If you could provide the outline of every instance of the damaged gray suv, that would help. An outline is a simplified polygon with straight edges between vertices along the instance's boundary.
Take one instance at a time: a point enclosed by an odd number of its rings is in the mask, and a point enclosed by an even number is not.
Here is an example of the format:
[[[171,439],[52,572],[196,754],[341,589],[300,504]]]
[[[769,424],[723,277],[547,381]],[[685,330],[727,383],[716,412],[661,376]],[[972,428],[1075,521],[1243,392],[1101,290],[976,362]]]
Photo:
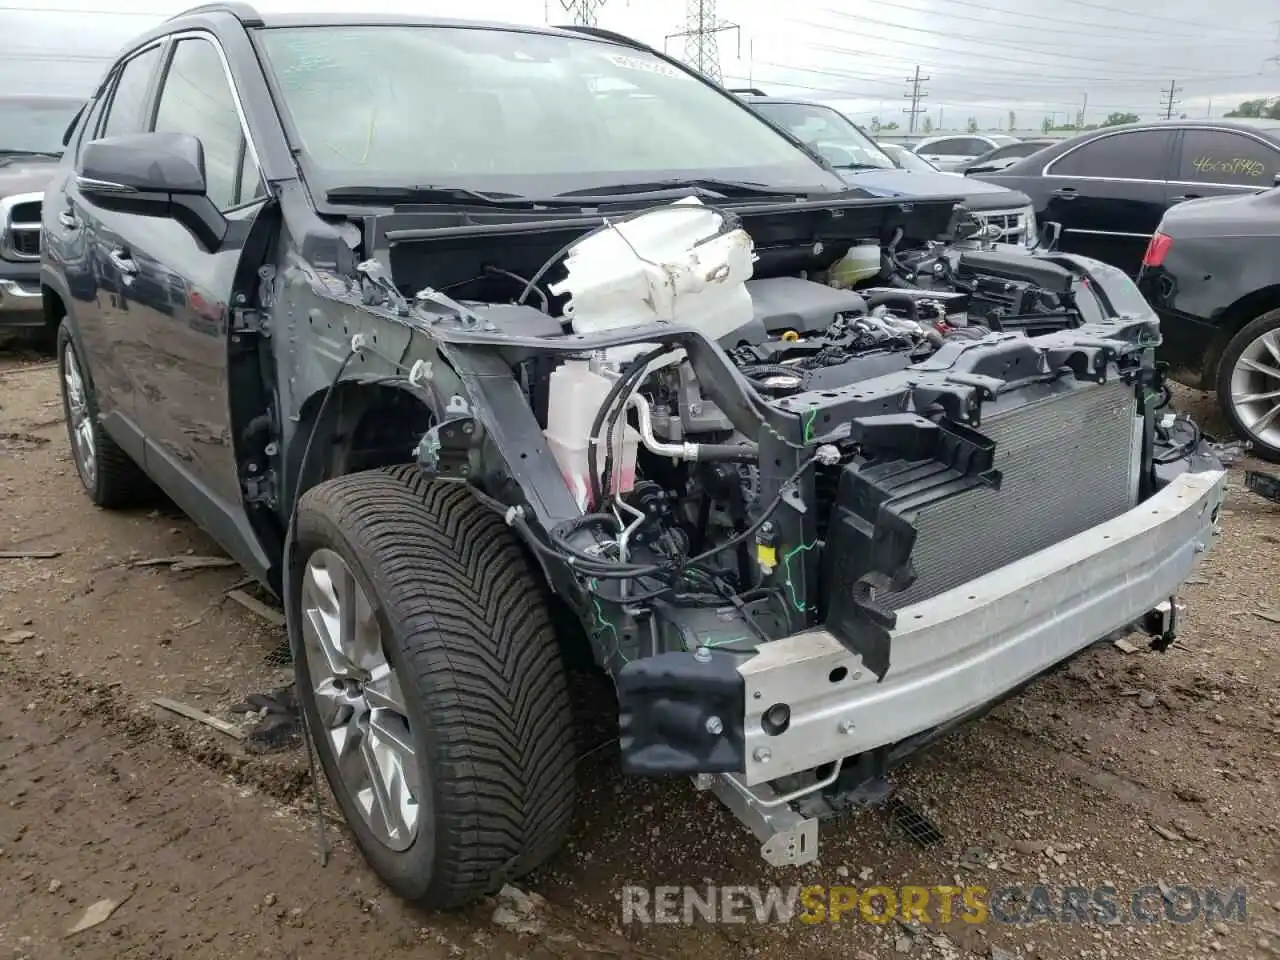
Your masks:
[[[817,856],[817,822],[880,793],[891,765],[1105,636],[1137,626],[1163,648],[1173,636],[1176,592],[1215,535],[1225,473],[1193,423],[1172,412],[1154,356],[1159,323],[1126,276],[1090,259],[965,243],[961,197],[908,201],[869,196],[720,87],[653,50],[611,33],[405,18],[267,15],[233,3],[193,9],[139,37],[109,70],[75,128],[43,206],[42,302],[59,331],[59,362],[73,460],[90,498],[103,507],[127,506],[159,487],[284,602],[299,696],[322,767],[364,856],[396,894],[438,906],[459,905],[535,868],[555,853],[573,819],[576,756],[565,662],[581,643],[618,691],[620,766],[632,776],[684,776],[718,796],[758,837],[768,863],[803,863]]]

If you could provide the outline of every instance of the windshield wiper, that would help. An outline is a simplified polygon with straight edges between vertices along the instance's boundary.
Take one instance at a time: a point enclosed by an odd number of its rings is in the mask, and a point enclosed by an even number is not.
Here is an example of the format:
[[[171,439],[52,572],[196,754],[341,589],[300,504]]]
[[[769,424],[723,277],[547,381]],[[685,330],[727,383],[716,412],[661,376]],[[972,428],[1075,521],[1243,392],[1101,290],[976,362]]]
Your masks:
[[[61,151],[43,150],[36,150],[5,148],[0,148],[0,158],[14,156],[49,157],[54,158],[58,158],[62,156]]]
[[[484,192],[465,187],[428,185],[412,186],[381,186],[349,185],[329,189],[325,195],[328,201],[338,203],[368,204],[373,203],[421,203],[476,204],[491,206],[533,206],[535,201],[520,195],[502,192]]]
[[[624,197],[628,195],[683,190],[689,190],[720,198],[760,196],[802,196],[810,192],[803,189],[784,189],[757,182],[714,178],[696,178],[682,179],[676,178],[667,180],[632,182],[602,185],[564,192],[556,195],[557,198],[592,197]]]
[[[878,164],[861,162],[853,162],[851,163],[833,164],[838,169],[855,169],[878,170],[883,170],[896,169],[893,167],[887,167]]]

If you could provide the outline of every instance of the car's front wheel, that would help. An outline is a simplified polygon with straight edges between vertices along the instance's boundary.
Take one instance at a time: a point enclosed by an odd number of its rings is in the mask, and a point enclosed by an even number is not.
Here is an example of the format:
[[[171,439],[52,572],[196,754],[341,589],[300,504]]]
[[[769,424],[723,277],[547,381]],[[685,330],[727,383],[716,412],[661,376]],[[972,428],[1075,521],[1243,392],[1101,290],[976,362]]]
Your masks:
[[[127,507],[145,501],[156,489],[137,464],[106,432],[99,421],[97,400],[68,324],[65,318],[57,330],[56,345],[65,423],[67,427],[72,459],[82,484],[94,503],[105,508]]]
[[[308,489],[298,505],[291,561],[288,610],[299,696],[326,777],[368,863],[399,896],[438,908],[462,905],[537,867],[559,848],[573,815],[575,756],[568,686],[544,598],[517,543],[504,523],[459,485],[429,482],[414,465],[355,473]]]
[[[1280,310],[1273,310],[1253,320],[1234,336],[1224,352],[1218,375],[1218,396],[1224,412],[1240,436],[1251,441],[1254,454],[1273,462],[1280,462]]]

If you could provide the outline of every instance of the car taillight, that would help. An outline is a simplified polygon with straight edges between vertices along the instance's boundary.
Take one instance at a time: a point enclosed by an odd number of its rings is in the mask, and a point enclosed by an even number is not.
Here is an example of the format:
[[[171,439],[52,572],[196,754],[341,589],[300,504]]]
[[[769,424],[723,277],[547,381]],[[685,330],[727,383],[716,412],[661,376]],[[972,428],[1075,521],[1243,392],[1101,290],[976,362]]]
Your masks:
[[[1169,236],[1156,231],[1150,240],[1142,262],[1144,268],[1161,267],[1174,240]]]

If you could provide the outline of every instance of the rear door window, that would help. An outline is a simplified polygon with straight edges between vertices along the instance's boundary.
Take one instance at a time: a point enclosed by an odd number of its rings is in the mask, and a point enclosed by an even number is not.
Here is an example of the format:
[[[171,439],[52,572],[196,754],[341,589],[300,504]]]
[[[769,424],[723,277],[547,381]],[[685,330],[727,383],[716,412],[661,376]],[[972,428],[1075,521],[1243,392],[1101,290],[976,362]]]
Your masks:
[[[949,156],[968,156],[974,153],[966,148],[967,138],[950,138],[933,143],[920,148],[919,152],[926,155]]]
[[[1280,151],[1244,134],[1225,130],[1187,129],[1183,135],[1180,163],[1175,179],[1182,182],[1254,187],[1264,189],[1273,186],[1276,175],[1280,170]]]
[[[1150,130],[1112,134],[1095,139],[1069,152],[1049,166],[1047,173],[1052,176],[1083,177],[1128,180],[1147,180],[1162,181],[1170,179],[1170,151],[1173,135],[1172,131]]]

